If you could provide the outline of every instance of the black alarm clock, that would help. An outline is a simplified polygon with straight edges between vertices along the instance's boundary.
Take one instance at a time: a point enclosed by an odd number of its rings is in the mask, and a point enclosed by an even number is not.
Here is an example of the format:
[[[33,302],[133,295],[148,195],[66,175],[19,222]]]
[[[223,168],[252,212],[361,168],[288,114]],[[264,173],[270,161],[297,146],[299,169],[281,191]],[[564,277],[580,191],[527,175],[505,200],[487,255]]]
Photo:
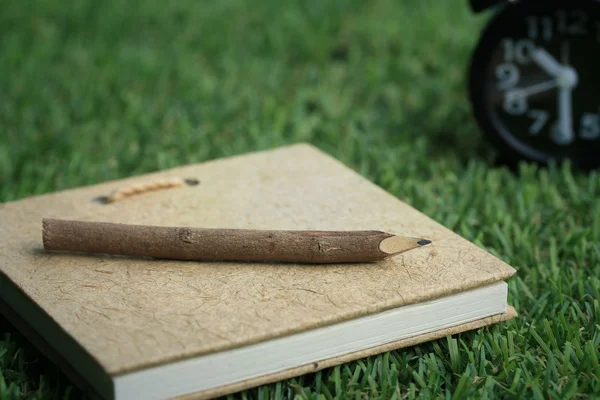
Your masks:
[[[518,161],[525,160],[546,164],[553,160],[558,162],[568,160],[579,167],[592,168],[600,166],[600,0],[523,0],[519,1],[497,0],[471,0],[472,9],[476,12],[495,6],[498,10],[484,30],[472,57],[469,81],[469,93],[475,119],[483,132],[506,160]]]

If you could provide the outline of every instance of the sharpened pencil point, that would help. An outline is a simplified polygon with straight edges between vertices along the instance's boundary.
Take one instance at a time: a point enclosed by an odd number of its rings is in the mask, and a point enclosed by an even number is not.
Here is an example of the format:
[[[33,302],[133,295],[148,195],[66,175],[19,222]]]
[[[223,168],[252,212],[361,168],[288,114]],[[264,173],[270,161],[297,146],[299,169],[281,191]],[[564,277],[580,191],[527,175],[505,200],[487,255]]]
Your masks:
[[[407,237],[394,235],[387,238],[380,242],[379,249],[383,252],[389,255],[395,255],[399,254],[418,248],[432,242],[428,240],[415,237]]]

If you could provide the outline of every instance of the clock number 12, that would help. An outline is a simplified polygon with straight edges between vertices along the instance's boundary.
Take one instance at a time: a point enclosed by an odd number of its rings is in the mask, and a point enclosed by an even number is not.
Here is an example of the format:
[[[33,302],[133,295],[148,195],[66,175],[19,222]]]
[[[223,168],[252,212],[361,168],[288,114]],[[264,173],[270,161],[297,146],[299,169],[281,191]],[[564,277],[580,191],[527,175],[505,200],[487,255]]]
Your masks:
[[[534,40],[541,38],[547,41],[552,40],[555,31],[561,35],[582,36],[587,34],[588,15],[582,10],[573,10],[567,11],[562,9],[557,11],[555,17],[547,15],[545,16],[532,16],[527,19],[528,37]]]
[[[587,30],[586,28],[588,20],[588,16],[585,11],[581,10],[573,10],[568,13],[564,10],[560,10],[557,12],[558,22],[558,29],[561,34],[568,34],[576,36],[582,36],[587,34]]]

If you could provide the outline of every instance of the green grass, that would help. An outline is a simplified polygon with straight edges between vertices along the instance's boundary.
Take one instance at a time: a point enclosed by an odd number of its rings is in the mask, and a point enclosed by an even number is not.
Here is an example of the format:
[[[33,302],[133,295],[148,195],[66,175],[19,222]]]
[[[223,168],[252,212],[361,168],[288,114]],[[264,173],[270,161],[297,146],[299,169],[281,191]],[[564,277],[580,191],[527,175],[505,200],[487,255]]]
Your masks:
[[[493,163],[494,155],[478,133],[466,99],[465,82],[468,60],[485,17],[473,18],[463,1],[434,0],[220,1],[100,1],[0,0],[0,202],[204,160],[304,141],[311,142],[422,211],[516,267],[519,274],[510,280],[510,301],[520,313],[520,318],[495,326],[370,358],[235,395],[247,399],[321,399],[338,398],[413,399],[512,398],[559,399],[600,397],[600,200],[600,175],[575,172],[568,165],[543,168],[522,164],[517,174]],[[0,318],[0,399],[77,398],[82,394],[5,320]]]

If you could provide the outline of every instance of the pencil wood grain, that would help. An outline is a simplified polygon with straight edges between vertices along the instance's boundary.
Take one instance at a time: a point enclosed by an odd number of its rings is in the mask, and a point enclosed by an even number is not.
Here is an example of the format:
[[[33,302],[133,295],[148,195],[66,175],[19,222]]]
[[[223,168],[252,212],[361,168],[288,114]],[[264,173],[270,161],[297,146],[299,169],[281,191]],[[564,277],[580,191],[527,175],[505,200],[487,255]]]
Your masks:
[[[269,261],[305,263],[349,263],[378,261],[392,255],[420,247],[418,243],[421,239],[400,237],[381,231],[303,231],[236,229],[211,229],[187,227],[170,227],[54,219],[43,219],[43,241],[45,250],[53,250],[111,254],[168,259],[189,260],[256,261],[260,262]]]

